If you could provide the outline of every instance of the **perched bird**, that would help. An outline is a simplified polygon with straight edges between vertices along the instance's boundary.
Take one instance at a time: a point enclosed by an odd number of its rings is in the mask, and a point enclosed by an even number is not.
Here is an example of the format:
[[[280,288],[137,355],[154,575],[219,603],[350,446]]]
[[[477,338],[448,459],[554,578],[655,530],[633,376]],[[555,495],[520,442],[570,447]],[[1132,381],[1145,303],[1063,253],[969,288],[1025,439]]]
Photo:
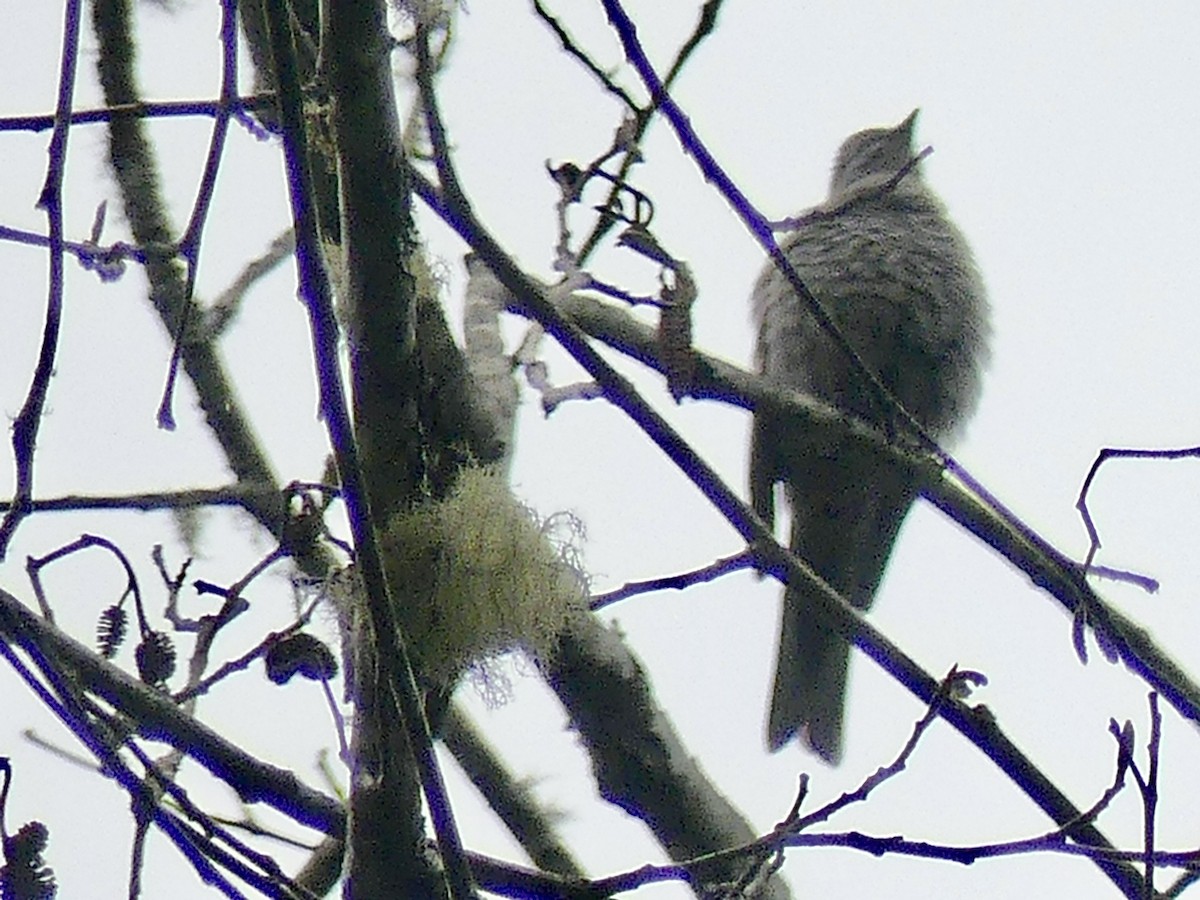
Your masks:
[[[976,406],[989,329],[988,302],[969,247],[916,166],[896,180],[913,158],[915,111],[896,127],[863,130],[844,141],[833,167],[827,201],[781,245],[786,256],[861,359],[926,430],[941,442],[951,437]],[[774,524],[774,484],[782,481],[792,515],[790,548],[854,606],[865,610],[871,605],[900,526],[918,492],[911,471],[880,450],[850,438],[837,423],[819,427],[759,411],[753,422],[749,493],[758,516]],[[849,646],[822,613],[816,593],[802,583],[785,589],[776,673],[767,732],[768,746],[776,751],[797,734],[827,762],[840,760]],[[824,331],[781,273],[769,263],[753,289],[752,308],[758,331],[756,354],[761,373],[769,382],[808,393],[889,433],[904,426]]]

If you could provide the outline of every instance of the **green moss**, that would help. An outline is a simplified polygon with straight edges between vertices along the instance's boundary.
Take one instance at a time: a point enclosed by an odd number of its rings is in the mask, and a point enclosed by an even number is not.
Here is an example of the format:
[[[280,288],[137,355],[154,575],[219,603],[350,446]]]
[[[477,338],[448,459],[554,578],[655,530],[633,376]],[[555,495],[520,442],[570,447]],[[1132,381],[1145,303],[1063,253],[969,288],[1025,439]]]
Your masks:
[[[560,518],[542,519],[514,498],[503,474],[491,467],[463,468],[450,494],[442,501],[430,500],[392,518],[381,535],[382,548],[401,623],[426,675],[447,684],[467,669],[483,665],[498,654],[517,648],[540,660],[552,654],[569,616],[583,611],[582,575],[573,563],[574,547],[554,537]]]

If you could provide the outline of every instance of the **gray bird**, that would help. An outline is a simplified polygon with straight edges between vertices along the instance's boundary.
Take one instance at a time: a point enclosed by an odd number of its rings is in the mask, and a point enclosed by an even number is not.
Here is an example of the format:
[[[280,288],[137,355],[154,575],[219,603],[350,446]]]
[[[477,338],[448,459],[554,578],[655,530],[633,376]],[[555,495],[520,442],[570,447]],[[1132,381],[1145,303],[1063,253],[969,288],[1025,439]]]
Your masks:
[[[911,158],[916,110],[896,127],[863,130],[844,141],[833,167],[828,198],[819,210],[830,214],[802,226],[781,245],[787,257],[864,362],[925,429],[940,442],[952,437],[976,406],[989,333],[987,299],[969,247],[916,167],[889,186]],[[753,421],[749,490],[757,515],[774,525],[774,484],[782,481],[792,514],[790,547],[854,606],[869,609],[901,524],[918,492],[910,471],[887,455],[850,438],[836,425],[819,427],[760,412]],[[849,646],[822,613],[816,593],[802,583],[786,588],[767,740],[776,751],[797,734],[827,762],[840,760]],[[811,394],[890,433],[903,427],[833,343],[772,263],[760,275],[751,297],[758,334],[756,354],[761,373],[770,382]]]

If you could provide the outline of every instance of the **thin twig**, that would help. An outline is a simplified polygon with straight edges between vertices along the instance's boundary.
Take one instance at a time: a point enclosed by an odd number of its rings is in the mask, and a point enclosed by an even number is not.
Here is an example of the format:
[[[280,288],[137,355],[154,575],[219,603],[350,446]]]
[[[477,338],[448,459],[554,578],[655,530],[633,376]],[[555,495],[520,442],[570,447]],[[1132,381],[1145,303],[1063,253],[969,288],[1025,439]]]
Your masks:
[[[1158,802],[1158,777],[1161,735],[1161,716],[1158,706],[1158,695],[1152,691],[1149,696],[1150,726],[1150,737],[1147,748],[1149,765],[1148,777],[1143,794],[1145,871],[1144,896],[1145,900],[1153,900],[1155,893],[1153,884],[1154,878],[1156,831],[1156,813]]]
[[[244,125],[248,123],[242,117],[247,113],[274,106],[275,94],[268,93],[233,98],[228,102],[209,100],[142,101],[116,104],[92,109],[71,111],[68,121],[70,125],[104,124],[118,117],[159,118],[204,117],[213,118],[230,113]],[[54,115],[0,116],[0,133],[26,131],[36,133],[54,128],[57,120]]]
[[[31,512],[70,512],[104,510],[111,511],[163,511],[190,510],[208,506],[221,507],[235,506],[251,509],[257,504],[279,499],[279,490],[269,486],[259,487],[236,485],[217,488],[197,488],[174,491],[152,492],[108,496],[86,495],[68,495],[46,498],[37,498],[30,501],[29,508]],[[0,499],[0,511],[12,508],[12,502]]]
[[[219,166],[222,159],[230,122],[230,104],[237,96],[237,44],[236,3],[232,0],[222,0],[221,40],[223,61],[219,111],[215,119],[208,152],[191,218],[178,245],[178,253],[186,263],[186,286],[173,336],[174,345],[168,368],[168,375],[158,413],[159,428],[174,430],[175,422],[172,410],[175,386],[181,360],[181,348],[193,307],[195,281],[199,258],[201,238],[211,204]]]
[[[298,632],[306,626],[320,600],[313,602],[296,620],[283,630],[269,633],[254,647],[238,658],[227,661],[206,677],[196,681],[172,695],[174,702],[180,705],[192,698],[205,694],[216,684],[235,672],[247,669],[253,661],[265,655],[268,650],[282,639]]]
[[[78,552],[93,547],[105,549],[115,557],[121,565],[126,577],[126,585],[122,597],[130,594],[134,596],[141,626],[145,631],[148,627],[144,613],[140,590],[134,569],[121,548],[108,539],[97,535],[85,534],[79,538],[41,557],[27,557],[26,569],[43,615],[48,622],[53,622],[54,618],[41,582],[40,573],[45,566]]]
[[[46,177],[37,204],[47,215],[49,239],[49,281],[47,303],[41,346],[30,387],[21,410],[12,425],[12,441],[16,470],[16,488],[13,503],[0,522],[0,562],[4,559],[10,541],[22,519],[28,514],[33,488],[33,463],[38,434],[54,368],[61,326],[64,282],[63,186],[70,122],[70,113],[75,87],[81,25],[80,19],[82,4],[79,0],[72,0],[65,4],[63,38],[54,128],[49,147]]]
[[[711,34],[723,0],[708,0],[702,9],[692,33],[676,55],[663,86],[664,94],[652,94],[651,104],[637,110],[630,132],[625,141],[627,147],[608,199],[602,208],[609,209],[615,203],[617,194],[633,166],[641,158],[636,149],[659,108],[661,98],[673,85],[687,61],[705,37]],[[611,218],[602,216],[586,239],[577,255],[578,264],[582,266],[614,224]]]
[[[891,763],[878,769],[859,784],[854,790],[847,792],[813,812],[792,821],[785,820],[776,830],[779,835],[796,834],[806,830],[813,825],[827,820],[851,804],[866,802],[875,788],[900,774],[915,751],[923,735],[938,717],[941,707],[966,679],[955,667],[948,673],[939,686],[938,693],[928,705],[925,713],[915,724],[909,738]]]
[[[619,588],[592,596],[589,601],[589,609],[595,611],[637,595],[663,590],[682,590],[693,585],[710,582],[726,575],[755,566],[754,554],[743,552],[717,560],[710,565],[683,573],[627,583]]]
[[[1101,466],[1110,459],[1120,458],[1173,460],[1200,456],[1200,446],[1182,448],[1168,449],[1124,448],[1102,448],[1097,454],[1082,484],[1076,504],[1089,538],[1089,548],[1083,564],[1085,570],[1093,571],[1092,564],[1096,554],[1102,546],[1098,531],[1088,505],[1088,495]]]
[[[603,87],[606,91],[614,95],[631,111],[636,112],[640,109],[630,95],[609,76],[578,44],[557,18],[548,11],[540,0],[533,0],[533,6],[536,14],[557,37],[563,50],[578,61]]]

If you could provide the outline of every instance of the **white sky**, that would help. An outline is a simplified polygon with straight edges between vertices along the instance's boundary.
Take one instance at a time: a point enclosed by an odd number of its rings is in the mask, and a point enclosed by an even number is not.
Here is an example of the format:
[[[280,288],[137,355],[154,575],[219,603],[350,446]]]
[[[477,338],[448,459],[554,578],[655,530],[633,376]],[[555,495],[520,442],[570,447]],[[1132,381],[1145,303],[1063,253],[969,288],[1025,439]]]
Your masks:
[[[1086,539],[1073,507],[1079,484],[1099,447],[1195,445],[1198,238],[1200,117],[1191,89],[1200,73],[1200,17],[1192,4],[1037,4],[777,2],[726,5],[718,33],[699,49],[674,93],[704,141],[751,199],[776,219],[822,199],[831,157],[846,134],[922,109],[917,138],[936,149],[925,170],[974,247],[993,302],[995,341],[981,407],[956,455],[1002,501],[1064,552],[1081,558]],[[1075,660],[1068,619],[1014,569],[924,505],[909,518],[872,617],[933,673],[957,664],[986,672],[992,683],[975,698],[1081,807],[1108,786],[1115,756],[1107,720],[1133,719],[1142,749],[1148,732],[1144,685],[1120,667]],[[696,759],[761,831],[787,813],[800,770],[813,773],[812,803],[828,801],[894,756],[921,708],[860,655],[852,677],[845,761],[834,771],[794,748],[769,756],[761,736],[775,640],[778,587],[743,574],[678,594],[645,595],[611,610]],[[461,174],[482,219],[532,273],[549,279],[555,230],[546,160],[586,162],[609,143],[619,112],[534,18],[528,4],[473,2],[459,20],[459,42],[440,87]],[[185,388],[175,404],[181,428],[167,435],[153,425],[170,346],[147,310],[139,271],[110,286],[68,265],[65,328],[37,461],[39,495],[221,485],[227,477]],[[571,508],[588,524],[587,560],[600,588],[694,568],[741,549],[735,535],[620,413],[597,402],[564,407],[547,421],[527,396],[513,476],[517,492],[543,512]],[[1200,468],[1184,463],[1114,463],[1098,481],[1092,502],[1106,544],[1098,561],[1155,575],[1164,587],[1155,597],[1112,583],[1098,586],[1194,672],[1200,616],[1194,555]],[[122,896],[131,828],[126,797],[102,778],[79,772],[22,740],[22,728],[71,745],[8,670],[0,670],[0,749],[17,767],[7,823],[44,819],[63,896]],[[697,347],[744,365],[751,357],[747,297],[762,257],[661,121],[650,130],[634,183],[655,199],[657,237],[693,267],[701,293],[694,324]],[[947,843],[991,842],[1042,834],[1051,824],[974,749],[943,724],[932,728],[906,773],[831,826]],[[596,876],[664,859],[639,823],[600,801],[557,702],[533,677],[523,677],[509,706],[490,711],[468,696],[481,724],[544,801],[564,811],[566,839]],[[316,478],[324,455],[303,318],[289,267],[258,286],[223,352],[283,478]],[[1114,892],[1092,864],[1077,858],[1039,856],[987,861],[972,867],[827,850],[791,853],[785,871],[798,895],[917,897],[1103,896]],[[211,299],[288,221],[279,147],[234,130],[205,239],[197,293]],[[269,689],[251,672],[202,703],[202,716],[237,741],[319,785],[313,754],[335,741],[315,686]],[[214,97],[218,81],[217,3],[188,0],[173,14],[141,7],[143,92],[154,99]],[[62,10],[6,0],[0,40],[0,115],[49,112],[54,104]],[[1,245],[0,405],[10,418],[21,408],[37,349],[45,296],[45,253]],[[0,571],[4,588],[30,598],[23,562],[90,530],[120,542],[153,595],[149,547],[165,541],[175,562],[184,555],[167,516],[74,515],[42,516],[26,522]],[[658,378],[621,365],[730,483],[743,490],[748,415],[713,403],[672,405]],[[1163,728],[1160,845],[1176,850],[1200,844],[1195,729],[1168,709]],[[117,568],[95,551],[55,567],[47,577],[63,626],[88,641],[96,614],[120,592]],[[0,134],[0,224],[37,230],[47,135]],[[94,126],[72,132],[66,198],[67,235],[85,237],[97,202],[117,195],[101,161],[102,131]],[[270,546],[239,517],[214,513],[191,576],[229,583]],[[185,222],[206,148],[206,122],[158,122],[176,223]],[[660,71],[692,28],[698,4],[640,2],[628,6]],[[640,97],[596,4],[559,3],[565,24]],[[289,617],[284,579],[259,582],[253,614],[216,651],[231,656]],[[145,896],[211,897],[158,837],[151,841]],[[521,859],[455,774],[464,837],[471,849]],[[457,317],[463,246],[423,211],[423,232],[451,272],[448,307]],[[1141,813],[1131,789],[1099,822],[1118,846],[1140,847]],[[656,273],[612,250],[597,257],[597,275],[647,291]],[[77,107],[97,103],[90,36],[81,63]],[[197,779],[193,794],[219,812],[236,813],[232,796]],[[548,353],[553,378],[566,383],[579,374],[559,353]],[[12,491],[11,451],[0,455],[0,495]],[[679,886],[657,886],[642,896],[681,897]],[[106,239],[125,236],[114,208]]]

